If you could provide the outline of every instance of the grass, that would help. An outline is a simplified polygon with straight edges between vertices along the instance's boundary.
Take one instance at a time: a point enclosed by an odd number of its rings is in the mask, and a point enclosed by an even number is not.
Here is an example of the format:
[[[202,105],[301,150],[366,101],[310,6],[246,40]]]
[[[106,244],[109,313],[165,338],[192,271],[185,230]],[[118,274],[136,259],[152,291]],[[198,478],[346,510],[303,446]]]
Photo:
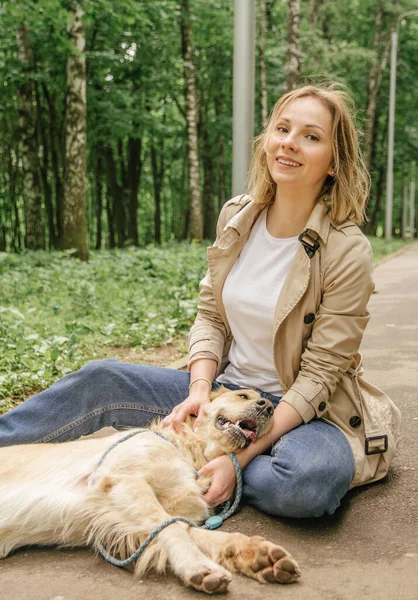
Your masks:
[[[384,257],[393,253],[404,247],[408,242],[404,240],[400,239],[393,239],[387,242],[384,238],[372,237],[370,235],[369,240],[373,248],[373,252],[374,262],[378,262]]]
[[[147,348],[169,343],[189,330],[196,312],[198,285],[206,269],[206,247],[198,244],[175,244],[160,248],[133,249],[93,252],[88,263],[82,263],[63,253],[29,252],[22,255],[0,254],[0,399],[0,411],[9,409],[12,400],[22,400],[31,392],[45,388],[59,377],[78,368],[90,360],[108,355],[107,347],[126,347]]]
[[[80,367],[90,360],[111,355],[114,347],[144,349],[169,344],[188,332],[196,313],[198,285],[206,269],[206,249],[205,245],[184,243],[141,249],[128,248],[121,250],[91,252],[89,263],[81,263],[65,253],[29,252],[21,255],[0,253],[0,413],[34,392],[45,388],[58,378]],[[396,240],[389,243],[377,238],[371,238],[376,260],[403,247],[404,242]]]

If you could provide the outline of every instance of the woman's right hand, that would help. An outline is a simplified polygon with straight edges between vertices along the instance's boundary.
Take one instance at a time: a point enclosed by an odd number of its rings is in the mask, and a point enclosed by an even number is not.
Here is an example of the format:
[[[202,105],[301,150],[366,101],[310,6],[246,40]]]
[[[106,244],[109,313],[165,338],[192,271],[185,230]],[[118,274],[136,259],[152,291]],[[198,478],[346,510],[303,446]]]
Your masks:
[[[193,415],[197,417],[194,426],[194,430],[196,430],[205,414],[205,408],[210,402],[209,394],[210,390],[201,391],[192,391],[186,399],[175,407],[169,415],[163,419],[163,426],[166,427],[171,426],[178,432],[182,423],[188,415]]]

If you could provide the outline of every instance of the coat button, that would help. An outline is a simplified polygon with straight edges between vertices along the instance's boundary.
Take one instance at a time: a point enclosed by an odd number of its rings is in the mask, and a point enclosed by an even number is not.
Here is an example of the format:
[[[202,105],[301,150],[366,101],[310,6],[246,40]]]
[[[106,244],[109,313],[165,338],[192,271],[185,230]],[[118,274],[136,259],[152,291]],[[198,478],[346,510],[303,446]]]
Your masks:
[[[315,315],[312,313],[307,313],[304,318],[304,322],[305,324],[309,324],[313,322],[315,319]]]
[[[352,428],[356,428],[360,427],[362,421],[360,417],[358,416],[354,416],[350,418],[349,423]]]
[[[325,403],[324,401],[319,404],[318,409],[320,411],[324,411],[326,408],[326,401]]]

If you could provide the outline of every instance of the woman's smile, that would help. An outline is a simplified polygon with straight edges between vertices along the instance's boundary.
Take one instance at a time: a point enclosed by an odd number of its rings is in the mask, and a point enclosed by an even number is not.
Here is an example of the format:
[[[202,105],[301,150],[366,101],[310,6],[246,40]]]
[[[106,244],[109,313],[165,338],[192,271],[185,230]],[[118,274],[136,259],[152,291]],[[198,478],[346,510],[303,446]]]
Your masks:
[[[280,155],[276,158],[277,163],[281,166],[285,168],[296,168],[302,166],[301,163],[297,162],[294,160],[286,156]]]

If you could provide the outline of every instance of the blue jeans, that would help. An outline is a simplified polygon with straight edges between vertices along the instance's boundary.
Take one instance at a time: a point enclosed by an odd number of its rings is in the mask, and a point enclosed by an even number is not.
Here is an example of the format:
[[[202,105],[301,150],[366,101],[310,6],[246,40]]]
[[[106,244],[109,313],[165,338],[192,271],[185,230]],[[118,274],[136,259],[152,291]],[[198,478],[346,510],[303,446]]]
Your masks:
[[[109,359],[91,362],[78,371],[67,375],[42,392],[32,397],[15,409],[0,417],[0,446],[42,442],[61,442],[76,439],[110,425],[118,429],[147,426],[153,418],[169,414],[172,408],[188,396],[189,373],[165,368],[131,364]],[[334,513],[348,489],[354,474],[354,458],[347,439],[337,427],[323,420],[314,420],[300,426],[281,437],[273,446],[270,454],[257,456],[243,472],[243,493],[244,501],[271,515],[290,517],[310,517]],[[261,391],[276,407],[281,398]],[[233,385],[225,385],[231,389],[239,389]]]

